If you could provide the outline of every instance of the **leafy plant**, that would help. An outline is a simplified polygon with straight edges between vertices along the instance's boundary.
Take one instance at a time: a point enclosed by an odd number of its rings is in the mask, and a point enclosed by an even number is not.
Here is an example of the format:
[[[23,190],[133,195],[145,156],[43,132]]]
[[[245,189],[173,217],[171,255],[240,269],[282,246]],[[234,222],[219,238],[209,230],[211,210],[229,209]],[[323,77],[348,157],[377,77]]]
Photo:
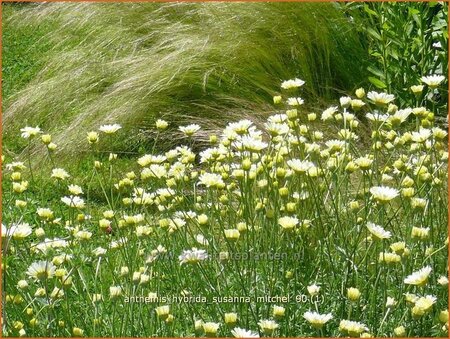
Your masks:
[[[377,88],[395,94],[403,105],[421,105],[436,106],[440,115],[447,114],[447,91],[434,92],[427,98],[421,97],[418,102],[410,90],[410,86],[420,84],[421,76],[436,74],[446,75],[448,71],[448,56],[447,52],[448,40],[448,5],[444,2],[365,2],[363,3],[350,3],[342,4],[341,8],[354,20],[361,34],[361,40],[365,45],[371,57],[371,61],[367,67],[369,72],[368,81]]]

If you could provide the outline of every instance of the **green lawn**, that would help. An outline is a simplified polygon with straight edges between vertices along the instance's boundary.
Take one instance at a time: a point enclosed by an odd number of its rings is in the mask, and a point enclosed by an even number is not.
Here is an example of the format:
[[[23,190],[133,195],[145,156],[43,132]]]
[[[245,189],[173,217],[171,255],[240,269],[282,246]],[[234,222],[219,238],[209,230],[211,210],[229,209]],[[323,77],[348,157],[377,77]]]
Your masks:
[[[35,78],[36,75],[45,64],[45,56],[52,47],[52,44],[44,36],[52,31],[52,26],[44,23],[33,27],[25,25],[21,26],[17,25],[12,26],[7,19],[15,15],[20,15],[22,9],[34,5],[26,4],[8,4],[2,3],[2,65],[2,87],[3,107],[7,107],[11,95],[19,91]]]

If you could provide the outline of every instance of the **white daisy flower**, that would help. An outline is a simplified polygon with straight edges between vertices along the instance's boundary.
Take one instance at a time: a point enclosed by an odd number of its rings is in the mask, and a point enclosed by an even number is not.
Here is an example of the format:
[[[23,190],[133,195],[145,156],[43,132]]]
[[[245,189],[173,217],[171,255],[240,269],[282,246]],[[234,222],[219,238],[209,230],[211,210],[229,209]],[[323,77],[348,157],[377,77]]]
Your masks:
[[[340,105],[345,108],[349,107],[351,103],[352,99],[349,97],[340,97],[339,102],[340,100]]]
[[[287,80],[282,82],[281,87],[281,88],[285,89],[289,89],[296,88],[300,87],[304,85],[305,81],[304,81],[300,79],[296,78],[295,79]]]
[[[339,325],[339,330],[342,332],[346,333],[352,337],[360,337],[360,334],[365,331],[369,331],[366,325],[362,323],[354,321],[346,320],[341,320],[340,324]]]
[[[52,170],[51,177],[56,179],[63,180],[64,180],[71,176],[63,169],[61,168],[56,168]]]
[[[260,320],[258,323],[259,326],[263,332],[267,335],[271,335],[279,326],[274,320]]]
[[[267,118],[267,122],[270,123],[281,124],[287,120],[288,118],[286,114],[275,114],[273,115],[272,115]]]
[[[259,338],[259,334],[250,330],[243,329],[238,327],[236,327],[231,331],[232,335],[236,338]]]
[[[388,119],[389,122],[397,124],[400,124],[406,121],[406,120],[412,112],[412,109],[410,108],[405,108],[407,109],[402,109],[398,110],[391,116]]]
[[[315,167],[313,163],[309,161],[303,161],[299,159],[292,159],[287,161],[287,165],[296,172],[300,173],[304,173],[308,172],[311,168]]]
[[[208,257],[208,255],[205,250],[198,249],[194,247],[190,250],[184,250],[180,256],[179,257],[180,265],[187,263],[192,264],[198,263],[198,262],[206,260]]]
[[[209,245],[209,241],[201,234],[197,234],[195,238],[196,240],[200,245],[207,246]]]
[[[311,325],[313,327],[318,329],[322,328],[325,324],[326,323],[333,318],[332,314],[331,313],[325,314],[320,314],[316,312],[307,311],[303,316]]]
[[[298,218],[294,217],[285,216],[278,219],[278,223],[283,229],[287,230],[291,230],[295,228],[299,223],[299,222]]]
[[[83,199],[77,196],[70,196],[68,197],[66,196],[61,198],[61,201],[65,204],[70,207],[77,208],[81,209],[85,207],[85,203]]]
[[[381,123],[387,121],[390,117],[390,115],[388,114],[383,114],[376,111],[375,112],[366,114],[366,118],[374,122],[379,122]]]
[[[187,136],[192,136],[201,129],[201,126],[197,124],[189,124],[191,125],[184,126],[180,126],[179,129],[182,132]]]
[[[122,128],[122,126],[118,124],[110,124],[108,125],[104,125],[100,126],[99,131],[103,132],[107,134],[112,134],[116,132],[120,129]]]
[[[420,128],[418,132],[415,131],[411,133],[411,140],[417,143],[422,143],[424,142],[431,137],[432,133],[432,132],[430,129]]]
[[[71,184],[71,185],[68,186],[68,189],[70,193],[74,195],[78,195],[83,194],[83,191],[81,187],[80,186]]]
[[[382,227],[371,222],[367,222],[367,227],[369,231],[376,239],[381,239],[379,240],[386,239],[387,239],[391,237],[391,232],[384,230]]]
[[[434,88],[438,87],[445,79],[445,77],[441,75],[428,75],[430,76],[425,76],[421,77],[422,82],[429,86],[429,87]]]
[[[6,169],[12,171],[10,170],[19,171],[25,169],[26,167],[23,162],[11,162],[13,163],[6,164]]]
[[[44,261],[39,261],[31,264],[26,272],[27,275],[37,280],[45,280],[53,277],[54,274],[56,270],[56,266],[54,266],[52,262]]]
[[[330,107],[324,111],[323,112],[321,116],[321,119],[324,121],[330,120],[338,110],[338,108],[337,106],[333,106],[331,107]]]
[[[261,140],[254,138],[251,136],[243,136],[240,140],[236,145],[238,150],[245,150],[249,151],[258,152],[266,148],[269,145]]]
[[[395,198],[399,195],[399,191],[396,189],[390,187],[384,186],[375,186],[370,188],[370,192],[375,199],[380,202],[386,202],[390,201]]]
[[[166,156],[160,155],[152,155],[146,154],[138,159],[138,161],[137,161],[140,166],[145,167],[151,164],[160,164],[164,162],[167,159]]]
[[[373,91],[372,91],[367,94],[367,98],[374,102],[375,104],[380,105],[385,105],[391,102],[395,99],[395,96],[391,94],[384,93],[380,93]]]
[[[290,106],[299,106],[304,104],[304,100],[302,98],[298,97],[292,97],[287,99],[287,104]]]
[[[432,270],[431,266],[426,266],[418,271],[414,272],[405,278],[404,281],[405,284],[423,286],[427,283],[428,279],[429,276]]]
[[[95,248],[97,249],[92,250],[92,254],[97,257],[100,257],[107,253],[107,249],[100,247]]]
[[[23,223],[19,224],[13,224],[9,229],[5,229],[5,233],[3,233],[3,229],[1,234],[6,234],[7,237],[11,237],[16,240],[20,240],[25,238],[29,236],[32,232],[32,229],[28,223]]]
[[[317,284],[314,284],[307,286],[308,293],[312,296],[315,296],[319,294],[320,290],[320,286],[316,285]]]
[[[199,178],[199,184],[205,185],[207,187],[216,187],[220,188],[225,186],[221,176],[219,174],[209,173],[203,173]]]
[[[21,132],[21,137],[25,139],[30,139],[28,138],[33,137],[43,132],[41,130],[38,126],[34,127],[27,127],[29,126],[25,127],[20,130],[22,133]]]

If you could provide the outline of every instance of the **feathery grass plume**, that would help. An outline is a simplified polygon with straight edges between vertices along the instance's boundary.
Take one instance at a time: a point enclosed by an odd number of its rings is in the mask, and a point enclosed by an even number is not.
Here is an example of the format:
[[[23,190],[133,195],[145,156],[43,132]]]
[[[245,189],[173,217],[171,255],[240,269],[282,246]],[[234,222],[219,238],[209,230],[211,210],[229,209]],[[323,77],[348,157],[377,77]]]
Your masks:
[[[204,129],[195,138],[203,140],[208,132],[223,127],[223,121],[236,120],[251,116],[254,121],[265,112],[273,111],[273,106],[266,104],[279,89],[278,80],[299,76],[307,82],[301,93],[309,102],[320,97],[330,97],[340,90],[347,90],[358,84],[363,76],[357,71],[365,55],[351,24],[332,4],[306,3],[164,3],[51,3],[19,7],[14,15],[4,16],[4,32],[11,32],[18,29],[48,27],[48,32],[37,41],[47,45],[38,59],[42,66],[27,84],[5,99],[3,122],[5,149],[17,154],[26,147],[25,141],[15,139],[16,130],[24,125],[37,124],[52,134],[60,152],[72,154],[83,150],[84,141],[78,134],[80,130],[95,130],[102,124],[119,123],[125,127],[114,145],[107,146],[127,152],[146,147],[156,135],[152,127],[157,119],[163,117],[171,122],[171,128],[158,138],[161,148],[170,148],[181,134],[173,126],[200,122]],[[10,57],[6,45],[4,58]]]

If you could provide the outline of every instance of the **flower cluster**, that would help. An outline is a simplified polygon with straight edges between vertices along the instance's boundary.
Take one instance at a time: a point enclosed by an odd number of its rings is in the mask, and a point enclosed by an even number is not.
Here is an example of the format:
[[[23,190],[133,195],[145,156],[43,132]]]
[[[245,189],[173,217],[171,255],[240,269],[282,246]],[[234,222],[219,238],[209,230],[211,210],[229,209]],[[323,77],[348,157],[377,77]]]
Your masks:
[[[231,122],[219,133],[211,135],[209,147],[196,151],[192,146],[197,136],[204,132],[198,123],[179,127],[180,145],[166,152],[158,151],[158,145],[137,158],[125,171],[118,164],[121,154],[101,154],[95,146],[104,138],[111,138],[127,129],[117,124],[102,125],[97,131],[84,132],[95,160],[88,169],[69,168],[68,164],[56,165],[52,156],[52,167],[39,169],[46,184],[40,187],[37,173],[19,159],[8,162],[3,173],[6,182],[2,231],[5,279],[6,334],[14,336],[137,336],[193,336],[250,338],[264,336],[445,336],[448,330],[447,225],[447,132],[435,120],[434,114],[422,106],[398,108],[393,95],[360,89],[320,112],[310,112],[301,96],[302,80],[294,79],[281,83],[281,94],[274,96],[275,111],[263,123],[249,118]],[[52,138],[38,127],[21,128],[22,137],[31,142],[39,141],[48,148]],[[154,311],[144,315],[129,299],[142,296]],[[300,298],[277,304],[263,303],[257,299],[276,295]],[[444,80],[438,76],[421,78],[432,90]],[[170,130],[168,122],[158,118],[155,133]]]

